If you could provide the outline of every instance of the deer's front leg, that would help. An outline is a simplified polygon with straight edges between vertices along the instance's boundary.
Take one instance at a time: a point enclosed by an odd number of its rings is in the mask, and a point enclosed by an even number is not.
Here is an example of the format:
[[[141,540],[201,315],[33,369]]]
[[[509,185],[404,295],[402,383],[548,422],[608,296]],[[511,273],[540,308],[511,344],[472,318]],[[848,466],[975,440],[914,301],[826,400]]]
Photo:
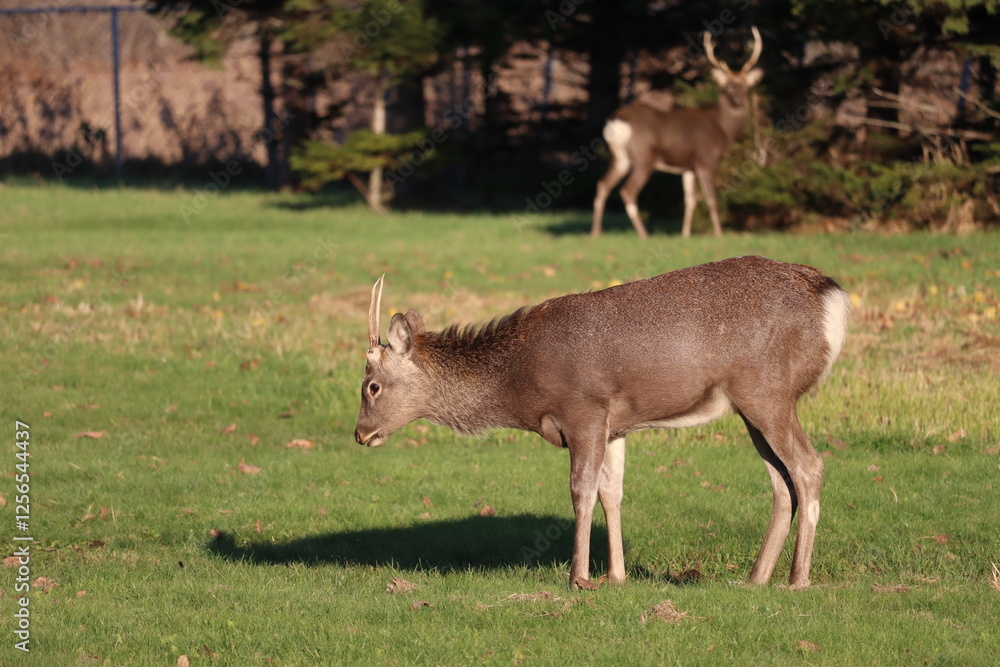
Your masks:
[[[574,548],[570,576],[570,588],[597,588],[589,582],[590,540],[593,513],[601,480],[601,470],[607,444],[606,433],[596,436],[568,438],[571,463],[571,494],[575,517]]]
[[[626,577],[624,561],[621,521],[621,507],[623,496],[623,483],[625,456],[625,438],[621,437],[608,442],[600,476],[599,497],[606,516],[608,536],[608,581],[612,584],[623,584]]]

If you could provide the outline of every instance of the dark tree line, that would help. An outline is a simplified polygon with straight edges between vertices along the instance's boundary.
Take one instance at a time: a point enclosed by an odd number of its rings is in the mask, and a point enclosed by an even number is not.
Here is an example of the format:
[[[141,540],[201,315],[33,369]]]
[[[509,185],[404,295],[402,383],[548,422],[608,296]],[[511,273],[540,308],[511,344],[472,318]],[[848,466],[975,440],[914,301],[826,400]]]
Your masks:
[[[934,50],[956,53],[971,74],[961,82],[953,125],[996,149],[996,74],[1000,58],[1000,19],[991,0],[949,0],[942,2],[870,0],[801,0],[795,3],[741,0],[702,1],[660,0],[511,0],[489,3],[470,0],[158,0],[156,9],[175,17],[174,32],[205,60],[218,59],[236,39],[257,39],[263,75],[261,98],[265,126],[281,126],[280,139],[268,143],[267,185],[277,188],[294,183],[315,186],[331,178],[351,178],[374,208],[382,208],[382,177],[404,162],[422,137],[432,137],[433,127],[424,127],[423,80],[459,65],[483,82],[493,82],[497,67],[519,43],[534,45],[586,64],[585,101],[555,114],[544,114],[526,131],[512,132],[509,96],[494,90],[483,96],[473,132],[468,123],[460,128],[463,142],[452,142],[449,179],[459,174],[464,184],[474,188],[497,180],[497,170],[541,158],[539,146],[551,147],[546,155],[566,154],[598,135],[604,120],[623,101],[623,73],[641,57],[682,48],[686,66],[654,75],[653,87],[691,92],[696,104],[704,82],[700,35],[707,30],[718,36],[722,49],[737,54],[753,24],[764,34],[762,111],[775,129],[796,129],[796,112],[816,101],[809,98],[816,81],[826,80],[823,105],[831,109],[850,97],[883,98],[888,102],[865,107],[865,126],[888,135],[908,131],[900,122],[898,99],[911,61]],[[374,91],[370,122],[364,132],[331,142],[324,130],[339,110],[315,108],[309,100],[333,79],[350,76],[367,76]],[[980,93],[977,109],[965,109],[961,93],[975,87]],[[805,57],[814,44],[841,45],[822,58]],[[830,130],[824,140],[834,143],[836,130]],[[279,123],[279,109],[292,121]]]

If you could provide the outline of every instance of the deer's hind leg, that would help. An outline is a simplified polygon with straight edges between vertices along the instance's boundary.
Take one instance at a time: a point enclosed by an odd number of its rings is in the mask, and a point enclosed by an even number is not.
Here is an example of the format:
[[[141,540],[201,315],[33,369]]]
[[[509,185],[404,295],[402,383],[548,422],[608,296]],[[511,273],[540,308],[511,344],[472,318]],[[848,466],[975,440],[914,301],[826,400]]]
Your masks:
[[[770,479],[772,490],[772,508],[770,521],[762,544],[750,575],[750,584],[766,584],[770,579],[787,537],[797,506],[797,500],[792,483],[784,464],[777,458],[763,434],[744,417],[747,428],[754,445],[765,464]]]
[[[809,585],[809,574],[820,505],[820,492],[823,474],[823,459],[810,444],[799,424],[792,401],[786,409],[772,407],[777,402],[772,399],[767,407],[753,411],[741,410],[741,415],[746,423],[754,444],[766,464],[771,481],[773,494],[772,516],[759,554],[751,573],[750,582],[764,584],[770,579],[798,506],[802,507],[798,523],[794,553],[789,581],[792,588],[802,588]]]
[[[612,153],[612,161],[608,170],[598,183],[593,204],[592,236],[600,236],[602,229],[602,222],[607,198],[616,185],[624,178],[631,168],[631,164],[626,154],[620,154]]]

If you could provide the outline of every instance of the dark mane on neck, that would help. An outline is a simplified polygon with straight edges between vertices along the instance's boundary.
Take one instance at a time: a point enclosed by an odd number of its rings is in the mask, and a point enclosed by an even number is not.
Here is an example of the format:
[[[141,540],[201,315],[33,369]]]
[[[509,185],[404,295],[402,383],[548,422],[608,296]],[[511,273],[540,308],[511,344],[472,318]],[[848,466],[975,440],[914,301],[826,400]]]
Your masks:
[[[415,340],[419,356],[432,364],[453,365],[465,360],[473,361],[482,359],[487,356],[501,358],[511,349],[508,343],[518,340],[520,328],[533,308],[524,307],[508,315],[496,318],[485,324],[460,325],[454,324],[439,332],[425,332],[418,335]]]

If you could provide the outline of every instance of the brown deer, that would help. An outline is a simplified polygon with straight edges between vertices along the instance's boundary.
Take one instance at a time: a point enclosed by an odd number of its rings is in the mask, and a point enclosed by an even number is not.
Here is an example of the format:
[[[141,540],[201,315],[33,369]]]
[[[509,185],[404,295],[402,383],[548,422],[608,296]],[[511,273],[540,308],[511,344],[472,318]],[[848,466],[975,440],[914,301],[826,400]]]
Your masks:
[[[762,69],[752,69],[760,57],[763,44],[757,28],[753,27],[754,46],[750,57],[738,73],[715,58],[710,32],[704,32],[704,48],[709,61],[713,65],[712,76],[722,89],[718,105],[706,108],[662,111],[638,101],[616,110],[604,126],[603,134],[611,154],[611,164],[605,176],[599,181],[594,202],[592,236],[600,236],[605,203],[611,190],[632,170],[620,192],[628,215],[640,238],[646,239],[648,235],[637,205],[637,198],[655,169],[682,175],[685,204],[682,233],[685,238],[690,236],[692,218],[697,202],[695,182],[697,178],[709,209],[715,236],[722,234],[715,193],[715,172],[726,150],[743,131],[748,115],[749,92],[763,77]]]
[[[749,580],[758,585],[769,581],[798,507],[802,505],[789,581],[794,588],[808,586],[824,462],[805,436],[796,416],[796,402],[829,371],[844,342],[851,301],[836,282],[808,266],[783,263],[759,257],[740,257],[688,268],[599,291],[554,298],[476,327],[452,326],[440,332],[428,332],[416,310],[392,316],[385,346],[380,343],[379,314],[383,278],[374,284],[369,314],[369,346],[355,441],[370,447],[380,446],[396,430],[421,417],[467,435],[502,426],[535,432],[554,445],[569,449],[575,530],[570,586],[592,588],[589,578],[591,521],[596,499],[600,499],[608,522],[608,581],[620,585],[626,578],[620,516],[627,434],[644,429],[701,425],[734,411],[742,418],[770,476],[773,498],[771,519]]]

